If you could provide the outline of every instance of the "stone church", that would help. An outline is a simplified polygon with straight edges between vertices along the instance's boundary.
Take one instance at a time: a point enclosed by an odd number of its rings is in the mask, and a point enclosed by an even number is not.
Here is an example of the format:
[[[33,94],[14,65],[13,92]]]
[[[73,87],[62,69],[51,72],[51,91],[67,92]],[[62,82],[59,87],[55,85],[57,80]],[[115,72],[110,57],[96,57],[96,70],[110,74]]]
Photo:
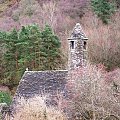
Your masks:
[[[16,103],[17,105],[17,100],[22,97],[26,98],[27,99],[33,97],[37,95],[48,94],[53,97],[50,98],[52,98],[56,95],[58,91],[63,93],[64,95],[66,90],[66,88],[65,86],[68,79],[68,71],[75,68],[80,67],[85,65],[86,58],[87,44],[87,40],[88,40],[79,23],[77,23],[74,28],[70,37],[69,39],[68,37],[69,49],[69,53],[68,66],[68,70],[64,70],[46,71],[25,71],[25,72],[20,82],[13,100],[13,104],[14,108]],[[55,105],[56,103],[50,100],[47,100],[47,103]]]

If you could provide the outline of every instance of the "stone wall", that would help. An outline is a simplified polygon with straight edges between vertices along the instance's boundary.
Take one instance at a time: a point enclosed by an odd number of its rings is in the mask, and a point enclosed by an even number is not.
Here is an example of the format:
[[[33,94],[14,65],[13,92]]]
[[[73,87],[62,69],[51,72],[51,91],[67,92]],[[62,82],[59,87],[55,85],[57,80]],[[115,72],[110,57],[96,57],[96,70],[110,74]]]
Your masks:
[[[68,37],[69,43],[69,59],[68,63],[69,69],[75,69],[73,68],[83,67],[85,65],[86,59],[86,54],[87,50],[85,50],[88,38],[86,36],[82,29],[80,24],[78,23],[77,23],[73,30],[72,34],[71,35],[69,39]],[[71,43],[75,44],[73,46],[75,47],[71,47]]]

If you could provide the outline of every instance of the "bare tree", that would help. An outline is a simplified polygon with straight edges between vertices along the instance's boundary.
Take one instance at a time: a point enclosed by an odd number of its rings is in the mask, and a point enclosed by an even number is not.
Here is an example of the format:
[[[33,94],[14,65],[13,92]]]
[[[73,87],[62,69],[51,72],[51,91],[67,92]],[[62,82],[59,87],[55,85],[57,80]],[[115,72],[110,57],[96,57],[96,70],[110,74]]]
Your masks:
[[[120,102],[119,100],[120,94],[117,94],[117,97],[114,96],[112,91],[113,81],[119,79],[120,77],[120,75],[116,77],[114,74],[114,78],[110,83],[106,80],[106,76],[108,76],[108,73],[102,68],[104,67],[89,65],[91,64],[86,64],[88,65],[84,68],[79,68],[74,70],[70,72],[70,79],[69,84],[72,83],[72,89],[70,87],[70,90],[72,90],[73,95],[72,99],[69,101],[69,105],[68,106],[71,110],[73,114],[72,118],[76,118],[76,116],[82,119],[83,120],[97,120],[102,118],[103,120],[107,115],[111,115],[112,114],[116,116],[120,116],[120,111],[119,113],[120,106]],[[117,85],[120,86],[120,85],[117,81]],[[69,89],[69,86],[68,87]]]

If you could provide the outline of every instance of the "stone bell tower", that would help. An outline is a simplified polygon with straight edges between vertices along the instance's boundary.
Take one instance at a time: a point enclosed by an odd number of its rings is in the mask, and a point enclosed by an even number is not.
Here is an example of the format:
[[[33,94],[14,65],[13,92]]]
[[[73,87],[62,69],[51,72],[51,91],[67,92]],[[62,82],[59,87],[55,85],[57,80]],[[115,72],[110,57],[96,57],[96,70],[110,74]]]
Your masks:
[[[80,24],[78,23],[77,23],[74,28],[70,37],[69,39],[68,37],[69,45],[69,56],[68,65],[69,69],[73,69],[75,68],[82,67],[84,66],[86,62],[87,52],[87,41],[88,39],[82,29]]]

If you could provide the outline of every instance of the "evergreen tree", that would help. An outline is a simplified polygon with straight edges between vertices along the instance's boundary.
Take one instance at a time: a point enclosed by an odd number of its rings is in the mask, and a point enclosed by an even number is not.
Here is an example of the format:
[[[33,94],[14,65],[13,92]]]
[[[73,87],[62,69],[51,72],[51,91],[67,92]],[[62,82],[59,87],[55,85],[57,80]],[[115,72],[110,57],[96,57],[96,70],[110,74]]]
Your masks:
[[[44,63],[43,70],[50,70],[57,69],[64,63],[62,63],[63,61],[61,55],[60,49],[60,45],[61,45],[58,37],[55,35],[50,27],[51,26],[46,25],[44,29],[41,34],[42,34],[41,37],[42,40],[41,45],[41,55],[43,58],[42,62]]]
[[[6,32],[4,32],[0,31],[0,71],[1,69],[0,76],[0,81],[1,79],[0,83],[1,85],[1,83],[4,78],[5,67],[4,64],[4,56],[5,52],[6,52],[4,39],[5,39],[7,35],[6,36]]]
[[[111,16],[115,11],[115,7],[113,3],[109,2],[106,0],[91,0],[91,5],[93,9],[93,10],[98,17],[103,21],[103,23],[107,24],[108,23]]]
[[[20,38],[22,42],[19,43],[21,44],[17,44],[21,46],[21,50],[24,52],[22,53],[20,58],[22,58],[18,61],[22,64],[23,62],[24,67],[27,67],[31,69],[31,70],[38,69],[37,60],[36,56],[37,57],[40,57],[35,55],[39,52],[39,47],[41,46],[39,46],[41,38],[40,37],[41,33],[38,26],[36,25],[30,25],[32,26],[28,26],[24,27],[24,25],[21,30],[19,36],[19,40]]]
[[[3,38],[5,43],[6,49],[6,51],[4,55],[4,63],[5,71],[4,75],[5,79],[4,79],[3,83],[7,83],[8,85],[17,84],[15,80],[16,76],[16,72],[18,69],[18,54],[16,44],[18,41],[18,34],[16,30],[14,29],[13,31],[6,33],[6,37]]]
[[[58,69],[62,67],[63,67],[63,62],[62,55],[60,51],[60,42],[57,36],[55,35],[50,27],[51,26],[45,26],[44,30],[41,32],[38,26],[34,24],[35,25],[24,26],[18,31],[14,29],[13,31],[7,32],[0,32],[0,42],[4,43],[6,50],[4,53],[3,57],[2,68],[2,74],[3,74],[0,82],[3,84],[9,85],[11,87],[17,85],[22,75],[26,68],[29,68],[29,70],[49,70]]]

